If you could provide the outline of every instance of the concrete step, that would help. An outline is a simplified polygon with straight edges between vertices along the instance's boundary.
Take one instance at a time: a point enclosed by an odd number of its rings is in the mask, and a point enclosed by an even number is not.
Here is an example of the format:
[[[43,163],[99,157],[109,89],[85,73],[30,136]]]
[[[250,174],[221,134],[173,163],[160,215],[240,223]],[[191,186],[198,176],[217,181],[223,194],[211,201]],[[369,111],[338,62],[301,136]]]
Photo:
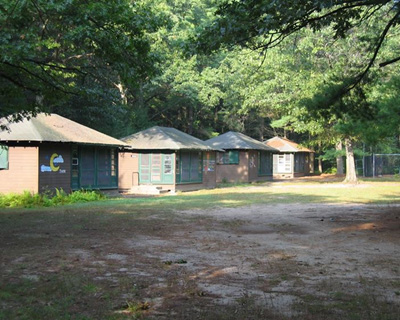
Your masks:
[[[129,193],[133,194],[152,195],[158,195],[162,193],[166,193],[170,190],[163,190],[162,187],[155,186],[151,185],[141,185],[137,186],[133,186],[129,191]]]

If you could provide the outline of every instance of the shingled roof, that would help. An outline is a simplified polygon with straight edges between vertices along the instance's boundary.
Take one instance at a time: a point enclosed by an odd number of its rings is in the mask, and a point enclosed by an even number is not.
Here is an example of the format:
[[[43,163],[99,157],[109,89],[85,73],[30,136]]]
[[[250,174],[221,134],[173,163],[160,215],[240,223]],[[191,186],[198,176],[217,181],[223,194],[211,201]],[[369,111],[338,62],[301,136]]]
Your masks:
[[[315,152],[307,148],[303,147],[296,143],[288,139],[284,138],[276,137],[274,137],[264,142],[266,145],[277,149],[281,152]]]
[[[258,150],[273,151],[277,151],[277,150],[264,144],[263,143],[252,138],[248,136],[238,132],[229,131],[229,132],[220,135],[216,137],[210,139],[205,142],[211,147],[227,150],[231,150],[235,149],[242,150]]]
[[[3,118],[0,120],[2,124],[6,124],[9,129],[10,130],[0,131],[0,141],[11,141],[50,142],[75,143],[86,144],[116,146],[125,146],[124,142],[73,121],[56,114],[48,114],[40,113],[35,117],[14,123],[7,123],[7,119]]]
[[[201,140],[174,128],[155,126],[120,139],[130,145],[130,149],[139,150],[215,150],[206,144]]]

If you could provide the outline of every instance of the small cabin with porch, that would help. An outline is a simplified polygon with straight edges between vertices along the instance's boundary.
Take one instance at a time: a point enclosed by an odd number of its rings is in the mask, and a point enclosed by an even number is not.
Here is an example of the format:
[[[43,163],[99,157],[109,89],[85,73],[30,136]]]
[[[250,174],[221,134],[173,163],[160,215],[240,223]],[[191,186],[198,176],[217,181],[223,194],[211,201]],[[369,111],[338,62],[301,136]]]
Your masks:
[[[272,180],[272,167],[273,153],[277,150],[265,145],[261,142],[241,133],[231,131],[205,141],[211,147],[224,150],[226,152],[217,152],[216,165],[216,178],[218,183],[223,182],[250,182]]]
[[[141,194],[158,194],[161,192],[169,192],[195,190],[206,188],[214,188],[216,184],[215,173],[215,150],[207,145],[201,140],[174,128],[155,126],[150,128],[120,139],[130,146],[119,153],[119,187],[120,191],[124,191]]]
[[[264,142],[268,146],[276,149],[280,152],[273,155],[273,174],[274,178],[282,179],[283,178],[291,178],[308,175],[314,172],[314,151],[304,147],[286,138],[274,137]]]
[[[6,118],[0,119],[1,124],[8,126],[8,130],[0,131],[0,193],[19,193],[26,191],[33,193],[52,192],[57,188],[69,192],[80,189],[118,189],[118,148],[125,146],[123,142],[58,115],[41,113],[34,117],[10,124]]]

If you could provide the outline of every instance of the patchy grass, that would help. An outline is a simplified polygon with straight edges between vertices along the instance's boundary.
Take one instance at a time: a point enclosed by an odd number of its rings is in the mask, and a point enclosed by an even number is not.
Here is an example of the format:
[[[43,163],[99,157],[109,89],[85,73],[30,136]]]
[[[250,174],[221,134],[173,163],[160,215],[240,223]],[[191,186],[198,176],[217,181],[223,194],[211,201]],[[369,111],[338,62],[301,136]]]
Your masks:
[[[368,183],[355,185],[331,184],[326,185],[294,184],[275,185],[259,186],[247,185],[247,187],[231,187],[182,193],[176,196],[166,196],[151,198],[136,198],[132,199],[120,198],[105,201],[94,205],[109,206],[117,206],[121,208],[132,205],[138,206],[143,210],[151,210],[156,211],[161,209],[167,211],[197,209],[204,209],[216,207],[236,207],[263,204],[296,203],[340,203],[387,204],[400,203],[400,183]]]
[[[161,209],[168,211],[196,209],[205,209],[218,206],[223,207],[235,207],[262,204],[297,203],[370,203],[383,204],[400,203],[400,183],[392,182],[367,182],[355,185],[347,185],[339,183],[319,184],[284,182],[286,183],[268,183],[264,185],[241,185],[214,189],[180,193],[175,196],[165,196],[141,198],[107,198],[99,192],[93,191],[77,191],[71,194],[66,194],[62,191],[57,191],[56,195],[51,198],[45,195],[33,195],[28,192],[18,195],[13,194],[5,195],[0,195],[0,208],[24,208],[45,207],[69,204],[76,208],[95,208],[112,206],[121,209],[119,213],[124,213],[124,207],[133,205],[138,206],[145,211],[149,210],[154,211]]]
[[[336,220],[330,221],[326,205],[322,211],[318,207],[318,203],[340,203],[383,204],[400,203],[400,183],[380,183],[372,182],[351,187],[340,184],[284,184],[231,187],[150,198],[121,198],[45,208],[9,208],[0,210],[0,248],[1,252],[0,293],[0,319],[40,319],[79,320],[104,319],[109,320],[132,319],[248,319],[297,320],[337,319],[372,320],[378,319],[399,320],[399,306],[396,302],[400,295],[398,257],[393,254],[398,245],[398,215],[395,206],[390,213],[362,211],[353,214],[340,207],[332,213]],[[259,222],[261,211],[265,214],[282,204],[309,204],[313,205],[285,218],[286,211],[278,212]],[[220,208],[237,208],[234,217],[216,220],[208,212]],[[242,296],[227,303],[218,301],[226,294],[221,290],[230,285]],[[248,208],[252,205],[269,205],[257,211],[257,222],[248,216],[253,210]],[[279,295],[295,297],[294,304],[288,305],[278,299]],[[369,222],[375,228],[358,230],[352,226]],[[192,215],[176,212],[195,209],[202,214]],[[383,292],[393,300],[387,301]],[[262,291],[265,296],[255,295]],[[350,231],[333,232],[338,229]],[[383,205],[378,208],[391,208]]]
[[[399,319],[398,310],[398,306],[388,301],[379,301],[373,293],[356,295],[343,292],[331,292],[328,296],[323,299],[320,297],[312,295],[306,295],[302,297],[302,301],[295,306],[304,315],[304,319],[320,319],[333,320],[338,319],[361,320],[395,320]]]

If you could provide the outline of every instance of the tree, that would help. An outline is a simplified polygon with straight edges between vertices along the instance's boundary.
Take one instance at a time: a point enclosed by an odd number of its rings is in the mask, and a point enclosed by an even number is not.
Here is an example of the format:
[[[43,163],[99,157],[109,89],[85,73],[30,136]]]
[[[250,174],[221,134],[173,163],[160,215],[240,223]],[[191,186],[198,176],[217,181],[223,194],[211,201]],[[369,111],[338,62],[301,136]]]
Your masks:
[[[388,0],[371,0],[367,1],[351,0],[323,0],[319,1],[297,0],[283,0],[273,1],[261,0],[233,1],[229,0],[222,3],[216,12],[217,17],[214,21],[197,39],[199,49],[204,52],[210,52],[219,48],[223,45],[234,45],[238,44],[249,48],[266,50],[280,45],[286,38],[306,28],[310,28],[316,32],[327,26],[332,26],[332,38],[346,37],[349,31],[354,27],[378,18],[385,22],[376,31],[372,44],[368,49],[369,59],[362,65],[349,78],[344,78],[331,98],[337,100],[359,85],[374,64],[384,44],[385,40],[392,30],[398,27],[400,20],[400,5],[398,1]],[[384,66],[400,60],[400,54],[397,50],[394,57],[381,61],[380,65]]]
[[[0,26],[1,30],[0,45],[1,56],[0,61],[0,117],[14,114],[14,120],[19,120],[23,117],[41,111],[48,111],[58,106],[65,106],[74,97],[83,97],[84,101],[101,101],[107,105],[119,104],[121,99],[118,84],[134,86],[142,79],[149,75],[153,71],[154,58],[150,53],[150,43],[146,33],[155,30],[161,22],[155,18],[151,10],[140,2],[126,0],[110,1],[84,1],[80,0],[64,1],[24,0],[14,1],[0,0]]]

